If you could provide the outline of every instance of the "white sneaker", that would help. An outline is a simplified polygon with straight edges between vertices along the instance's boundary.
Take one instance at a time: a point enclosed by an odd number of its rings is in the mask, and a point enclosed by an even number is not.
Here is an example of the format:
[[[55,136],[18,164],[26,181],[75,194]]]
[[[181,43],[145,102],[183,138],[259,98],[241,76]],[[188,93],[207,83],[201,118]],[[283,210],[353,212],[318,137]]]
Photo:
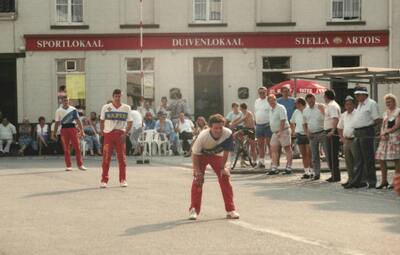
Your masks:
[[[67,171],[72,171],[73,170],[72,167],[68,167],[64,170]]]
[[[127,187],[128,185],[125,179],[124,181],[120,182],[120,187]]]
[[[100,187],[101,188],[107,188],[107,183],[103,182],[101,182]]]
[[[84,171],[88,170],[85,166],[81,165],[83,166],[78,167],[78,169]]]
[[[189,220],[196,220],[197,218],[197,214],[195,208],[191,208],[193,209],[190,209],[189,214]]]
[[[239,213],[238,213],[235,211],[229,211],[231,212],[227,212],[227,219],[239,219],[240,217]]]

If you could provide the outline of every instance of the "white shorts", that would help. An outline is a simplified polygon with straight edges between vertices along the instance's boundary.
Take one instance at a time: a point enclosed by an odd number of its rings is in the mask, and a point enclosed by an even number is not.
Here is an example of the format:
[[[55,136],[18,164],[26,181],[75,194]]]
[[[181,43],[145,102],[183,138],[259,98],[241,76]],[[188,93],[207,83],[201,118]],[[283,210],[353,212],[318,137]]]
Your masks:
[[[273,145],[279,145],[283,147],[290,146],[291,144],[291,131],[290,129],[286,129],[281,132],[281,135],[278,139],[278,136],[276,132],[274,132],[271,138],[270,144]]]

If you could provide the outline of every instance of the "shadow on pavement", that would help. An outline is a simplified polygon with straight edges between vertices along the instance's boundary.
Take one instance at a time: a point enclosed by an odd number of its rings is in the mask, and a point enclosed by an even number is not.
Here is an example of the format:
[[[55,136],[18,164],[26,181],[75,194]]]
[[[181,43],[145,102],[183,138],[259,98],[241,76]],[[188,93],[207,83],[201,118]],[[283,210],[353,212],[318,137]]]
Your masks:
[[[75,193],[87,191],[96,190],[100,190],[100,188],[98,187],[92,187],[90,188],[83,188],[79,189],[65,190],[49,192],[38,193],[25,196],[25,197],[22,198],[26,198],[39,197],[46,196],[55,196],[59,195]],[[107,187],[107,189],[120,188],[116,186],[114,187]]]
[[[120,235],[123,236],[133,236],[145,234],[149,233],[165,231],[173,229],[181,226],[193,224],[200,224],[218,221],[226,221],[226,219],[224,218],[216,218],[214,219],[202,220],[198,220],[194,221],[186,219],[182,219],[178,220],[165,222],[154,224],[150,224],[142,225],[130,228],[126,230],[125,229],[125,234]]]

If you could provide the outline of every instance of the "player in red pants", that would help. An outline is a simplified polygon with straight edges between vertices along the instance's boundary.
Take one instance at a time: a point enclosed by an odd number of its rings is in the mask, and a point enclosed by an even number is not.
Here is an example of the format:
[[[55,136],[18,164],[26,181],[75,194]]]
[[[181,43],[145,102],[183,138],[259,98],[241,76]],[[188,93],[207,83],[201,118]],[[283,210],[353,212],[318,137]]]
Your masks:
[[[119,168],[119,179],[121,187],[127,187],[126,176],[125,142],[126,136],[129,132],[133,123],[133,119],[131,113],[131,108],[129,105],[121,103],[121,99],[122,93],[120,89],[115,89],[112,96],[113,98],[112,102],[103,106],[100,117],[100,131],[104,138],[103,147],[103,160],[102,167],[101,188],[106,188],[109,178],[108,174],[110,165],[110,163],[114,148],[116,149]]]
[[[76,108],[69,105],[69,97],[64,97],[62,102],[62,106],[56,111],[55,118],[55,124],[54,131],[52,134],[52,139],[55,140],[55,135],[57,131],[60,124],[61,124],[61,139],[63,147],[66,167],[66,171],[72,171],[72,167],[70,155],[70,145],[72,145],[74,149],[77,162],[77,165],[80,170],[87,170],[87,168],[83,166],[83,162],[80,149],[80,144],[77,130],[75,124],[78,124],[79,129],[82,136],[84,136],[82,125]]]
[[[199,134],[192,147],[193,174],[194,178],[191,191],[191,204],[189,212],[189,219],[196,220],[201,208],[202,188],[204,181],[204,175],[207,165],[211,165],[217,176],[222,193],[224,201],[228,219],[239,219],[239,215],[235,210],[235,206],[233,200],[233,191],[230,179],[230,174],[228,166],[226,164],[229,154],[233,149],[233,142],[232,133],[229,129],[224,127],[225,123],[225,120],[223,116],[219,114],[215,114],[209,118],[209,129],[204,130]]]

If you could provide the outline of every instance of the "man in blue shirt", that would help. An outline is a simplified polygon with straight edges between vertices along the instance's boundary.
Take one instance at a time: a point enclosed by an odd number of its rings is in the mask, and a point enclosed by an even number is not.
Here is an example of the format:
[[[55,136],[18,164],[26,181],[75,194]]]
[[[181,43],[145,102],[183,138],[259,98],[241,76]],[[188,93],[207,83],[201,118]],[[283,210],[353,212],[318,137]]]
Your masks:
[[[278,99],[277,98],[277,102],[285,107],[287,112],[288,119],[290,120],[294,112],[295,108],[295,102],[296,102],[295,98],[291,97],[290,96],[290,86],[288,85],[286,85],[281,88],[282,97]]]

